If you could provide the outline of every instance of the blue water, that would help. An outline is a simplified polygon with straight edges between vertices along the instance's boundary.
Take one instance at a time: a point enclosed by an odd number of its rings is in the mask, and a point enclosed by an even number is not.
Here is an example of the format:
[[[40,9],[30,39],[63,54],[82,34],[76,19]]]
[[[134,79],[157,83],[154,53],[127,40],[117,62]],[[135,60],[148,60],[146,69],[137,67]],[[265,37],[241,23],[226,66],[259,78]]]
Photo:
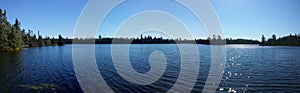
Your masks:
[[[215,90],[218,92],[295,92],[300,92],[300,47],[288,47],[280,46],[264,47],[256,45],[228,45],[224,46],[214,46],[217,47],[226,47],[226,57],[225,68],[219,87]],[[28,48],[18,52],[4,53],[0,53],[0,93],[13,92],[83,92],[77,79],[74,70],[72,56],[72,45],[67,45],[62,47],[56,46],[34,48]],[[135,71],[142,73],[146,73],[150,71],[151,67],[149,63],[149,57],[153,51],[159,51],[164,54],[167,62],[165,71],[159,80],[149,85],[140,85],[127,81],[118,74],[112,61],[111,52],[111,45],[73,45],[84,48],[88,46],[95,46],[95,53],[97,65],[107,85],[115,92],[167,92],[174,84],[178,78],[181,64],[181,60],[179,48],[174,44],[131,44],[129,51],[129,59]],[[211,65],[211,46],[207,45],[198,45],[198,50],[200,61],[200,69],[198,74],[198,78],[193,88],[192,92],[201,92],[205,84]],[[187,83],[183,82],[181,86],[184,89]],[[116,45],[122,47],[126,45]],[[119,50],[120,53],[125,51]],[[198,57],[196,56],[190,55],[193,57]]]

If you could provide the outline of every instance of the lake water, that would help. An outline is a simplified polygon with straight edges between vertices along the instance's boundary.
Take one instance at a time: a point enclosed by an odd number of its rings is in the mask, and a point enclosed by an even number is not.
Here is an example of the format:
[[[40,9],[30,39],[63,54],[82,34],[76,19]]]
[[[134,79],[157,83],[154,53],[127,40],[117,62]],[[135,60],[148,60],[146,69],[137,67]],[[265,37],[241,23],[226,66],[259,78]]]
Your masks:
[[[256,45],[228,45],[224,46],[213,46],[216,47],[226,47],[226,56],[225,69],[220,83],[217,92],[296,92],[300,92],[300,47],[292,47],[276,46],[264,47]],[[83,92],[76,77],[73,65],[72,50],[72,45],[61,46],[63,47],[56,46],[33,48],[28,48],[18,52],[4,53],[0,53],[0,93],[15,92]],[[167,92],[175,83],[179,76],[181,68],[181,57],[179,49],[175,44],[131,44],[129,51],[129,59],[135,71],[141,73],[146,73],[152,70],[151,67],[155,66],[162,67],[160,63],[149,64],[149,58],[154,51],[159,51],[165,57],[166,63],[165,69],[162,76],[154,83],[146,85],[141,85],[130,82],[120,76],[116,70],[111,55],[111,45],[73,45],[83,48],[87,48],[90,46],[95,46],[95,54],[97,65],[107,85],[115,92]],[[199,53],[200,62],[199,71],[195,71],[198,76],[196,83],[193,87],[192,92],[201,92],[208,78],[211,64],[211,46],[207,45],[197,45],[199,51],[193,51]],[[180,87],[185,88],[188,84],[182,81]],[[126,71],[120,64],[118,69]],[[118,47],[122,47],[126,45],[115,45]],[[119,50],[120,55],[125,51]],[[144,82],[148,80],[140,80]],[[81,62],[84,63],[85,59]]]

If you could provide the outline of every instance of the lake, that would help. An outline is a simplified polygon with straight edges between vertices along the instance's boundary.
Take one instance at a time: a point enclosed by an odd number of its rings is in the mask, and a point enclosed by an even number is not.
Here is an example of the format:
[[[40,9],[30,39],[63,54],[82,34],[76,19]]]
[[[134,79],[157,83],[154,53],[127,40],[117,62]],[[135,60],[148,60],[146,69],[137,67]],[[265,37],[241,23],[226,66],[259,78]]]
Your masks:
[[[112,45],[107,44],[91,45],[82,45],[78,44],[76,45],[54,46],[34,48],[27,48],[18,52],[0,53],[0,93],[15,92],[15,93],[22,92],[83,92],[78,81],[77,80],[73,65],[72,50],[72,46],[77,46],[77,48],[85,49],[91,46],[95,46],[95,51],[91,51],[95,56],[95,60],[103,78],[108,86],[115,92],[167,92],[176,82],[180,75],[180,70],[187,68],[181,68],[181,56],[181,52],[177,45],[173,44],[131,44],[128,53],[129,60],[134,70],[139,73],[145,73],[153,71],[150,75],[162,74],[157,80],[153,77],[135,78],[131,80],[137,80],[141,82],[147,82],[153,79],[153,83],[142,85],[130,82],[130,79],[124,79],[118,72],[118,70],[131,74],[125,66],[126,64],[122,65],[122,57],[118,57],[112,58],[112,52],[116,55],[123,56],[128,52],[122,50],[122,47],[127,46],[120,44],[114,46],[117,52],[115,53],[111,51]],[[300,47],[276,46],[240,45],[213,46],[205,45],[197,45],[197,51],[191,51],[199,53],[199,55],[192,55],[189,57],[200,58],[199,69],[193,73],[183,75],[188,77],[195,74],[198,75],[195,83],[192,88],[192,92],[201,92],[208,78],[211,64],[212,47],[222,47],[226,49],[226,59],[224,63],[225,68],[222,72],[221,80],[219,86],[216,90],[218,92],[300,92]],[[179,83],[179,87],[186,88],[190,84],[183,82]],[[151,56],[155,56],[156,54],[164,58],[151,59]],[[121,62],[118,66],[114,66],[114,61]],[[84,65],[86,60],[82,60],[80,64]],[[165,64],[160,63],[161,60],[166,60]],[[88,72],[90,71],[87,69],[80,69]],[[172,92],[181,92],[179,89]],[[82,56],[89,52],[83,52]],[[165,68],[161,73],[159,69],[162,69]],[[184,44],[180,46],[189,46]],[[149,60],[154,62],[150,63],[149,64]],[[192,62],[196,60],[188,60]]]

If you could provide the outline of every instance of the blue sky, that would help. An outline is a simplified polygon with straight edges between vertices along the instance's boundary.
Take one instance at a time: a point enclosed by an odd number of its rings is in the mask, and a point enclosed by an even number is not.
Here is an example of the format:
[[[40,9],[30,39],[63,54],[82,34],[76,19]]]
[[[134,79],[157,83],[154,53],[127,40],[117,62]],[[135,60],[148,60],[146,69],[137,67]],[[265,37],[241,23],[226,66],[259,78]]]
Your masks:
[[[210,1],[218,16],[222,25],[226,37],[239,38],[259,39],[263,34],[267,37],[271,37],[272,34],[275,34],[279,37],[287,35],[291,33],[300,33],[300,0],[210,0]],[[30,29],[36,32],[39,30],[41,34],[45,36],[56,37],[60,34],[66,37],[72,37],[74,28],[77,20],[83,8],[88,1],[86,0],[0,0],[0,8],[7,10],[7,15],[10,22],[14,22],[15,18],[17,18],[22,22],[21,26],[25,29]],[[114,31],[118,26],[122,20],[136,12],[148,9],[157,9],[166,11],[176,16],[189,27],[193,34],[198,38],[206,38],[207,36],[201,24],[196,21],[192,21],[196,18],[191,17],[187,9],[171,1],[161,1],[158,3],[154,1],[146,0],[145,1],[139,0],[134,1],[129,1],[116,8],[108,17],[102,27],[98,33],[104,36],[114,36]]]

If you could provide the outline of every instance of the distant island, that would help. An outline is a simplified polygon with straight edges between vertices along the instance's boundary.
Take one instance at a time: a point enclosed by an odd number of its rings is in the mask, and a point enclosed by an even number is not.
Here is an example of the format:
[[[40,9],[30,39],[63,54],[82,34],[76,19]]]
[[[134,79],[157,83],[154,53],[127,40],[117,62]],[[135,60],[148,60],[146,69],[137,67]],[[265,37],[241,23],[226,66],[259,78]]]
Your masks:
[[[66,44],[176,44],[197,44],[216,45],[235,44],[260,44],[260,42],[256,40],[246,39],[232,39],[226,38],[228,39],[222,39],[220,35],[212,35],[212,37],[209,36],[207,39],[197,39],[191,40],[178,38],[176,39],[165,39],[162,37],[153,37],[149,35],[147,36],[143,36],[141,33],[140,37],[134,38],[111,38],[105,37],[103,38],[100,34],[98,38],[84,38],[86,39],[81,38],[67,39],[64,40]],[[73,42],[74,41],[76,42]]]
[[[126,38],[110,37],[112,38],[105,37],[103,38],[100,34],[98,38],[75,38],[71,39],[67,38],[63,38],[62,35],[58,35],[58,38],[43,37],[43,36],[39,34],[39,30],[37,35],[32,32],[34,31],[30,30],[26,31],[25,29],[21,29],[20,27],[21,23],[16,19],[14,24],[11,24],[11,23],[7,21],[6,12],[6,10],[2,11],[2,9],[0,9],[0,51],[16,51],[20,50],[25,47],[32,47],[55,46],[62,46],[66,44],[176,44],[198,44],[215,45],[238,44],[258,44],[262,46],[300,46],[300,35],[291,35],[280,38],[277,39],[275,34],[269,39],[267,41],[263,34],[262,39],[262,41],[247,39],[233,39],[229,38],[223,39],[220,35],[216,35],[214,34],[206,39],[197,39],[191,40],[178,38],[176,39],[165,39],[162,37],[143,36],[141,33],[140,37],[132,38]]]

